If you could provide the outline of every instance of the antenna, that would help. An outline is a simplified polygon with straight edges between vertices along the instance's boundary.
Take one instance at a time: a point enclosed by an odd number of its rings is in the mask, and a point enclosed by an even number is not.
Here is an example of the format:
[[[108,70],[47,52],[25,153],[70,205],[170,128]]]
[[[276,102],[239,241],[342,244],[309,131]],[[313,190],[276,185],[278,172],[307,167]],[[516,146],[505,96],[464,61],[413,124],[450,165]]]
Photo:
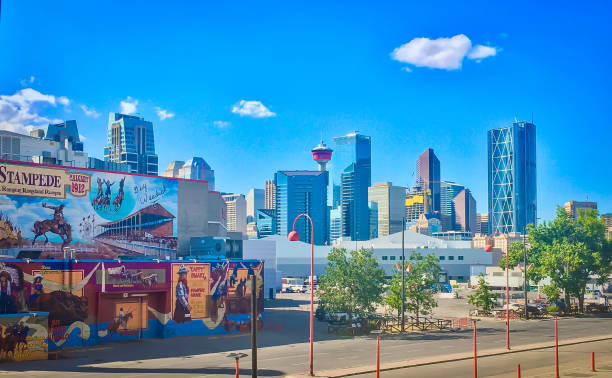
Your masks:
[[[532,110],[531,117],[531,123],[534,124],[534,114]]]

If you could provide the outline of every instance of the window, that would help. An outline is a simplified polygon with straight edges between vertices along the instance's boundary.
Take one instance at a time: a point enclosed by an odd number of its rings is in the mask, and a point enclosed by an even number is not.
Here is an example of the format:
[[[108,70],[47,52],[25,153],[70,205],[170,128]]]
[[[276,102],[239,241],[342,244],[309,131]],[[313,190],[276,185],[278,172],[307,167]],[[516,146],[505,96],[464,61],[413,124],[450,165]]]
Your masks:
[[[388,258],[387,256],[382,256],[382,260],[386,261]]]
[[[390,260],[395,260],[396,258],[396,256],[390,256]]]
[[[464,276],[458,276],[458,280],[463,281],[464,280]]]
[[[464,256],[458,256],[458,260],[462,261],[463,259],[464,261]]]
[[[454,260],[454,256],[448,256],[448,260],[450,261]]]
[[[443,261],[444,259],[445,261],[445,256],[439,256],[439,260]]]

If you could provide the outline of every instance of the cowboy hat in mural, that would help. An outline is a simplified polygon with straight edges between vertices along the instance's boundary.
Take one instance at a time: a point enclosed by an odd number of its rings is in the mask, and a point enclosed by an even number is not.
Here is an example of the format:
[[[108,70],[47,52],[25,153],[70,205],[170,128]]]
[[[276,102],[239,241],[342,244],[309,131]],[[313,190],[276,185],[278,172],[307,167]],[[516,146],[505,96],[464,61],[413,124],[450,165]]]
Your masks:
[[[173,320],[178,323],[183,323],[191,320],[191,311],[192,307],[189,303],[189,289],[187,279],[187,273],[189,272],[185,265],[181,265],[176,273],[180,276],[179,277],[176,287],[176,296],[175,309],[173,317]]]

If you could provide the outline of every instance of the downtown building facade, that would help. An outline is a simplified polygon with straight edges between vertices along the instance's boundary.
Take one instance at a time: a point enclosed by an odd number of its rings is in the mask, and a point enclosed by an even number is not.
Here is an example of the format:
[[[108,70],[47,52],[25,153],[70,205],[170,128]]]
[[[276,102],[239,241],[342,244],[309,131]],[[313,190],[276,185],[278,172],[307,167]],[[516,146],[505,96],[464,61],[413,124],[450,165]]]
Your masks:
[[[285,237],[292,229],[295,218],[302,213],[308,214],[312,219],[314,227],[314,244],[319,245],[329,244],[329,213],[327,203],[327,191],[329,180],[329,173],[325,171],[278,171],[275,175],[277,233]],[[308,243],[311,239],[311,229],[310,222],[304,217],[300,217],[295,224],[295,229],[299,235],[299,240]]]
[[[247,208],[246,217],[247,215],[247,224],[252,223],[256,223],[256,213],[258,209],[264,209],[265,201],[265,190],[252,188],[247,194],[246,198]]]
[[[527,224],[536,224],[537,210],[536,157],[536,127],[532,122],[515,122],[507,127],[489,130],[487,139],[488,151],[488,233],[524,233]]]
[[[455,206],[454,203],[454,199],[465,187],[449,181],[441,181],[440,186],[440,193],[441,211],[440,215],[441,224],[443,231],[450,231],[457,230]]]
[[[276,207],[276,190],[275,181],[273,180],[267,180],[265,181],[264,204],[264,208],[269,209],[275,209]]]
[[[435,154],[433,149],[429,148],[420,155],[416,162],[416,185],[422,189],[425,195],[424,210],[424,214],[439,214],[441,205],[440,196],[440,162]]]
[[[474,235],[477,229],[477,221],[476,202],[469,189],[463,189],[454,197],[453,201],[455,214],[456,230],[457,231],[465,232]]]
[[[209,190],[214,191],[215,189],[215,178],[214,171],[208,163],[202,157],[192,157],[186,161],[172,161],[160,176],[166,177],[179,178],[206,181],[208,182]]]
[[[243,194],[222,194],[222,197],[225,202],[227,210],[226,221],[226,227],[228,231],[236,231],[241,233],[246,234],[246,200]]]
[[[141,117],[117,113],[110,113],[109,116],[107,136],[107,143],[104,149],[104,159],[111,162],[128,164],[130,173],[135,173],[151,175],[158,175],[158,157],[155,152],[155,143],[152,123]]]
[[[567,214],[573,217],[573,219],[577,219],[584,211],[589,209],[593,210],[597,210],[597,202],[587,201],[576,201],[572,200],[564,204],[564,208]]]
[[[391,182],[384,182],[380,183],[376,183],[372,186],[368,188],[368,201],[376,206],[370,205],[371,215],[377,215],[370,218],[371,228],[375,228],[376,232],[370,232],[370,239],[389,235],[398,232],[402,230],[403,219],[405,215],[405,208],[404,204],[406,195],[405,187],[393,186]]]
[[[339,182],[340,192],[340,204],[342,211],[341,219],[342,229],[342,237],[352,240],[368,240],[370,235],[370,208],[368,202],[368,189],[371,185],[371,138],[355,132],[344,136],[333,138],[335,149],[333,180],[331,186],[333,203],[335,190]]]

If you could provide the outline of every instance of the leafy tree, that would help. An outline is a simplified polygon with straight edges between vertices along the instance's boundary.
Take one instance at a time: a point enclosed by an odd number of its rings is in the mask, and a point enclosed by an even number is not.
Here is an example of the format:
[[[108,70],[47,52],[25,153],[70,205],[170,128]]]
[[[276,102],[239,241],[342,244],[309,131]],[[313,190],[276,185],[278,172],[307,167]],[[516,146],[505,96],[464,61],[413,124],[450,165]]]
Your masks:
[[[555,297],[563,293],[567,306],[571,296],[578,298],[580,311],[583,312],[584,296],[589,276],[596,276],[600,283],[605,282],[611,270],[612,255],[611,244],[605,237],[605,224],[603,218],[598,218],[597,210],[587,210],[582,212],[576,221],[562,208],[558,206],[556,218],[551,222],[544,222],[536,227],[528,224],[527,229],[528,235],[527,240],[529,247],[527,251],[528,263],[533,263],[534,267],[529,272],[529,280],[538,281],[545,277],[550,277],[551,283],[545,291]],[[522,262],[524,248],[522,243],[513,243],[509,250],[509,266],[513,267]],[[499,266],[505,266],[505,261],[501,261]]]
[[[335,312],[346,312],[351,322],[354,314],[364,315],[375,311],[376,305],[382,302],[384,271],[378,264],[371,250],[361,249],[357,251],[353,250],[349,252],[345,249],[333,248],[327,257],[328,261],[325,274],[320,277],[319,289],[317,294],[321,302],[325,304],[326,311]]]
[[[401,299],[402,293],[401,289],[402,269],[411,268],[405,274],[405,283],[404,287],[405,297],[405,308],[407,312],[415,315],[417,325],[420,321],[420,316],[430,314],[432,309],[437,306],[433,293],[432,286],[438,283],[440,268],[438,260],[432,253],[422,257],[421,253],[412,252],[410,259],[411,261],[405,264],[400,264],[403,268],[396,269],[392,278],[391,283],[390,292],[385,299],[385,303],[400,313],[402,303]]]
[[[496,305],[497,294],[491,292],[489,288],[486,283],[484,275],[480,274],[478,280],[478,288],[473,294],[468,297],[468,303],[474,306],[482,309],[483,311],[488,312]]]

